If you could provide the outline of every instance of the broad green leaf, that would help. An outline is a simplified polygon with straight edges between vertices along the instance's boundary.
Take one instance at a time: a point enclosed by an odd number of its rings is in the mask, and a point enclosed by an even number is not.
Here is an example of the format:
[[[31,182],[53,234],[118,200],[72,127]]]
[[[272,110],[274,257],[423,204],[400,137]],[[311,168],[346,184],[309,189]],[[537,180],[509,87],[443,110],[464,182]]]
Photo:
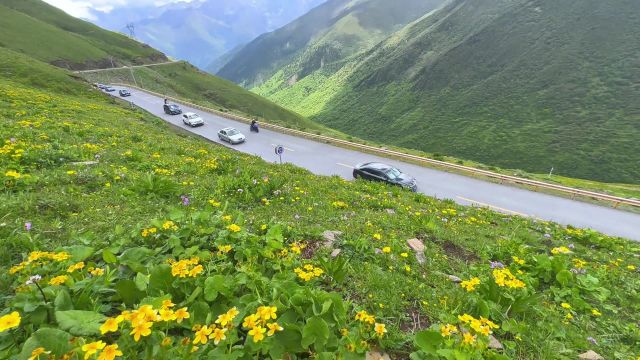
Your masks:
[[[64,247],[63,250],[67,252],[71,255],[71,261],[78,262],[83,261],[90,257],[94,255],[95,249],[92,247],[81,245],[76,245],[74,246]]]
[[[116,257],[110,250],[106,249],[102,251],[102,257],[105,262],[106,263],[110,264],[112,263],[116,263],[117,259]]]
[[[75,310],[68,310],[66,311],[56,311],[55,314],[56,320],[60,329],[67,331],[71,334],[77,336],[84,336],[99,335],[100,333],[99,328],[106,318],[105,316],[99,313],[91,311]]]
[[[428,353],[434,354],[438,346],[442,343],[443,339],[442,335],[438,332],[431,330],[424,330],[417,333],[414,340],[415,344],[422,350]]]
[[[149,276],[141,273],[137,273],[134,281],[137,288],[141,291],[146,291],[149,283]]]
[[[66,289],[61,289],[63,290],[60,290],[54,301],[55,309],[59,311],[70,310],[74,309],[73,308],[73,303],[71,297]]]
[[[147,271],[146,267],[143,264],[147,262],[154,255],[154,251],[150,249],[143,247],[135,247],[137,248],[126,249],[119,257],[120,263],[129,267],[135,272],[141,272],[146,273]]]
[[[61,357],[73,348],[70,343],[72,337],[68,332],[53,328],[41,328],[31,335],[31,337],[25,341],[21,352],[18,356],[18,359],[25,360],[29,358],[33,350],[39,347],[44,347],[47,351],[51,351],[51,355]]]
[[[132,306],[141,300],[146,294],[137,288],[136,284],[133,280],[125,279],[118,281],[115,285],[115,289],[117,293],[123,301],[127,306]]]
[[[325,344],[326,344],[329,337],[329,328],[326,322],[322,319],[318,317],[313,317],[308,320],[303,329],[302,334],[302,346],[307,348],[313,343],[316,350],[322,349]]]
[[[563,287],[567,287],[572,282],[573,278],[573,274],[570,272],[566,270],[562,270],[556,275],[556,279]]]
[[[171,292],[172,284],[174,279],[171,273],[171,267],[167,264],[162,264],[152,268],[150,271],[148,290],[150,294],[169,293]]]
[[[221,293],[228,296],[231,283],[231,278],[221,275],[215,275],[206,279],[204,285],[204,299],[210,302],[215,300],[218,296]]]

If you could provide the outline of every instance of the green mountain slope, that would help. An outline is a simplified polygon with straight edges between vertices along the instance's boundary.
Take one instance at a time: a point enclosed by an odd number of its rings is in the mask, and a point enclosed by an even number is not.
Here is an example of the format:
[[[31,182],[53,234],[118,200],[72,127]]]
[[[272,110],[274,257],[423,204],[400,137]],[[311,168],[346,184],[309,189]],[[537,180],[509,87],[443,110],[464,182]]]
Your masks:
[[[192,136],[143,111],[136,110],[73,77],[68,72],[7,49],[0,49],[0,188],[0,325],[0,359],[27,359],[31,357],[83,358],[95,347],[93,358],[110,358],[122,351],[118,359],[203,359],[309,358],[313,352],[319,358],[363,359],[370,349],[382,350],[394,359],[428,359],[450,354],[459,359],[574,359],[588,349],[620,359],[634,359],[640,350],[639,243],[522,217],[502,215],[485,208],[465,207],[381,184],[314,175],[293,165],[277,165]],[[504,346],[501,351],[487,348],[490,333]],[[324,231],[340,231],[328,248]],[[218,331],[218,339],[205,337],[202,328]],[[425,246],[415,255],[407,240]],[[466,280],[457,284],[448,273]]]
[[[146,45],[133,40],[123,35],[105,30],[89,23],[70,16],[62,11],[39,0],[1,0],[0,6],[0,45],[28,55],[40,60],[62,67],[72,69],[84,69],[110,67],[131,64],[141,64],[155,62],[168,61],[164,54]]]
[[[383,39],[391,33],[443,3],[445,0],[403,0],[390,2],[385,0],[330,0],[284,27],[259,37],[234,54],[227,64],[218,71],[218,75],[247,87],[253,87],[269,80],[275,73],[284,82],[293,83],[319,70],[335,72],[340,67],[340,63],[351,56],[369,48]],[[287,67],[283,72],[277,73],[283,67]]]
[[[454,0],[436,12],[417,21],[391,36],[368,52],[352,59],[336,73],[318,73],[289,85],[285,78],[277,75],[255,90],[280,104],[322,123],[358,137],[482,162],[491,165],[543,173],[554,167],[554,173],[593,180],[640,183],[640,95],[640,2],[627,0],[597,1]]]

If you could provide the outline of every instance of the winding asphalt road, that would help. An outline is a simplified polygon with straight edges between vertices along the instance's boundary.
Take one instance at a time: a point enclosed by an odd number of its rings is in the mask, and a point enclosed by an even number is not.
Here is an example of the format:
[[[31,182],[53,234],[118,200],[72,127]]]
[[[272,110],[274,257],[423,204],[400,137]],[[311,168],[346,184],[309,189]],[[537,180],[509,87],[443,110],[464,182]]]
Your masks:
[[[503,213],[553,221],[561,224],[593,229],[609,235],[640,241],[640,215],[615,209],[499,184],[389,159],[264,129],[257,134],[249,132],[248,125],[243,123],[180,105],[184,112],[197,112],[205,121],[206,125],[196,128],[191,128],[184,125],[180,116],[171,116],[163,113],[163,99],[153,95],[133,89],[129,89],[133,95],[124,99],[173,124],[216,142],[229,146],[218,139],[217,132],[224,127],[235,127],[248,137],[245,143],[231,146],[237,150],[255,155],[267,161],[276,162],[278,158],[274,151],[276,145],[284,145],[283,161],[305,168],[319,175],[337,175],[347,179],[352,179],[352,170],[354,165],[361,162],[378,161],[394,165],[417,179],[419,192],[442,199],[450,199],[460,204],[487,207]],[[118,97],[117,91],[110,94]],[[118,91],[124,87],[115,87]]]

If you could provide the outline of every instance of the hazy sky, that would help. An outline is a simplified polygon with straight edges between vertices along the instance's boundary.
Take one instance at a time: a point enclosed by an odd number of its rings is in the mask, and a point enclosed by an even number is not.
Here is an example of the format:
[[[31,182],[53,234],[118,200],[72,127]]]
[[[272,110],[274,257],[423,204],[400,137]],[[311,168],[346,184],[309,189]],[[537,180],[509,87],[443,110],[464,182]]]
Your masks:
[[[44,1],[61,9],[73,16],[88,19],[93,19],[94,17],[91,12],[91,10],[95,10],[105,12],[109,12],[115,8],[122,7],[162,6],[170,3],[185,2],[193,2],[199,0],[44,0]]]

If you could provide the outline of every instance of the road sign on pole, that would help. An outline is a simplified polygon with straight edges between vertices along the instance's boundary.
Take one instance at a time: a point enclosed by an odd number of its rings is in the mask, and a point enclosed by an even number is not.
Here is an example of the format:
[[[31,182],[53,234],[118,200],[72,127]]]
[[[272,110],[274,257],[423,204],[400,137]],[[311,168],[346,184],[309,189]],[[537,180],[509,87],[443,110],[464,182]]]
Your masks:
[[[284,152],[284,147],[282,145],[278,145],[275,147],[275,151],[276,155],[278,155],[280,160],[280,164],[282,164],[282,155]]]

